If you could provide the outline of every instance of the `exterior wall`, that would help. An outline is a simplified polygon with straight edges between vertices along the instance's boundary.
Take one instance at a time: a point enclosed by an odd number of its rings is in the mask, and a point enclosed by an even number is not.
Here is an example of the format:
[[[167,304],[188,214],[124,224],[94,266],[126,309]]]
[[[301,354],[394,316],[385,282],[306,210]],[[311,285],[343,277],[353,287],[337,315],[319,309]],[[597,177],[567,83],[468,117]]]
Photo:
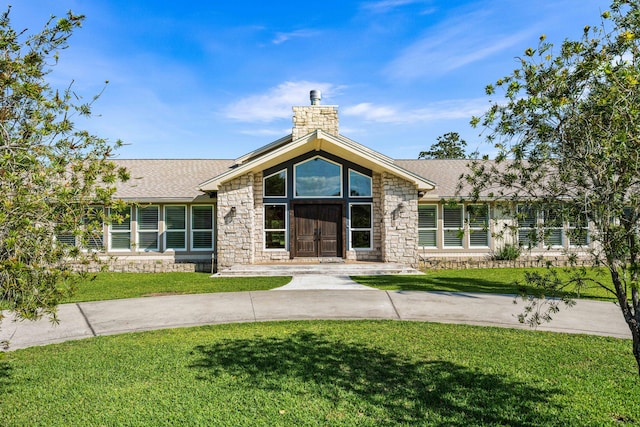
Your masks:
[[[417,188],[412,183],[387,173],[383,173],[381,178],[382,196],[382,206],[383,214],[381,218],[382,224],[382,257],[385,262],[394,262],[416,267],[418,262],[418,219]]]
[[[319,129],[333,135],[338,135],[338,112],[336,106],[312,105],[314,106],[294,106],[293,109],[294,114],[293,119],[293,124],[292,137],[295,140],[312,132]]]
[[[229,267],[234,264],[253,264],[255,255],[255,236],[254,227],[250,225],[255,224],[254,179],[254,174],[246,174],[222,185],[218,192],[217,227],[217,261],[218,267]]]
[[[105,259],[106,271],[113,272],[148,273],[179,272],[194,272],[213,273],[213,268],[211,258],[200,260],[195,260],[183,261],[171,259],[159,259],[151,257],[140,258],[128,257],[122,257],[106,260]],[[98,263],[92,263],[88,264],[75,264],[71,266],[75,271],[95,272],[104,271],[104,266]]]

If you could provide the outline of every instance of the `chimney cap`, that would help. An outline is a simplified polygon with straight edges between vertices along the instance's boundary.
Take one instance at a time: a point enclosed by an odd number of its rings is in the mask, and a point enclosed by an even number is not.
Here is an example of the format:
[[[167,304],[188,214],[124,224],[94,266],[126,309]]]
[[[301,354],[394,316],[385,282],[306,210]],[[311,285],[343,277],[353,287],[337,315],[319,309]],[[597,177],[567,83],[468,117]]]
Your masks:
[[[312,90],[311,89],[310,94],[311,105],[319,105],[321,100],[321,91],[317,90]]]

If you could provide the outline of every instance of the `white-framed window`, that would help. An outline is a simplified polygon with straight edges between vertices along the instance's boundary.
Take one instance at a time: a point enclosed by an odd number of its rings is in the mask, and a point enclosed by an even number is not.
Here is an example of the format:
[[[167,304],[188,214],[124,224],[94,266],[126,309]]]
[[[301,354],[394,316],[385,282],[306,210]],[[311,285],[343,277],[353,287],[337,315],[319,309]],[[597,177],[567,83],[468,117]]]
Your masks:
[[[264,204],[264,250],[286,250],[287,246],[287,223],[287,204]]]
[[[104,225],[102,215],[105,209],[101,206],[89,206],[85,208],[81,228],[76,234],[65,230],[57,231],[55,235],[55,241],[62,245],[78,247],[83,251],[96,252],[104,251]]]
[[[372,197],[372,178],[368,176],[353,170],[349,168],[349,196],[354,198],[363,197]]]
[[[575,218],[568,221],[568,226],[567,230],[568,238],[569,245],[573,247],[584,247],[589,246],[590,241],[588,217],[584,214],[580,214]]]
[[[137,207],[137,242],[136,246],[138,250],[141,250],[146,252],[159,250],[159,206],[155,205]]]
[[[560,208],[556,206],[551,206],[542,210],[542,222],[544,237],[544,245],[547,247],[564,247],[564,234],[562,212]]]
[[[537,246],[537,215],[536,211],[533,207],[525,205],[518,205],[517,208],[518,236],[518,241],[520,246],[529,247],[533,247]]]
[[[263,197],[287,197],[287,169],[282,170],[267,176],[263,180]]]
[[[437,243],[438,211],[438,205],[418,205],[418,245],[421,247],[425,247],[432,248],[437,247]]]
[[[373,248],[372,207],[372,203],[352,203],[350,206],[350,248],[356,250],[370,250]]]
[[[187,210],[185,205],[164,205],[164,222],[165,226],[164,237],[164,250],[187,250],[187,218],[186,214]]]
[[[121,209],[111,209],[110,212],[111,222],[109,226],[109,249],[115,251],[131,251],[131,217],[132,209],[129,205]]]
[[[213,249],[213,234],[214,230],[213,225],[213,205],[191,205],[191,249],[195,251],[204,251]]]
[[[475,204],[466,206],[466,211],[469,233],[469,247],[489,247],[489,208],[487,204]]]
[[[453,206],[449,205],[445,205],[443,208],[443,235],[444,233],[443,243],[444,247],[463,247],[463,226],[464,228],[463,219],[463,205],[457,205]]]
[[[342,165],[328,160],[320,156],[316,156],[295,165],[294,166],[294,196],[298,198],[338,198],[342,197]]]

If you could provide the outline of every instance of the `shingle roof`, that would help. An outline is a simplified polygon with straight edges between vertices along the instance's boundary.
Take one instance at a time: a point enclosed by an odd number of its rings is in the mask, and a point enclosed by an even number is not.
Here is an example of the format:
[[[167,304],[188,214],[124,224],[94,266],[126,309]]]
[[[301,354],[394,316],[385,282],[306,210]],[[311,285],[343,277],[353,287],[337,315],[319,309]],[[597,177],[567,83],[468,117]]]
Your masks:
[[[118,184],[115,198],[139,200],[151,199],[192,200],[204,194],[197,188],[200,183],[229,169],[233,164],[234,160],[206,159],[116,159],[115,163],[126,168],[130,174],[130,179],[126,182]]]
[[[200,184],[229,170],[237,162],[228,159],[120,159],[114,161],[120,166],[124,166],[129,170],[131,178],[128,182],[118,184],[117,198],[142,201],[147,199],[192,200],[204,194],[197,188]],[[427,198],[431,197],[444,198],[454,197],[459,177],[466,171],[469,160],[461,160],[419,159],[411,160],[406,159],[392,161],[398,166],[410,172],[435,183],[438,187],[428,194]]]

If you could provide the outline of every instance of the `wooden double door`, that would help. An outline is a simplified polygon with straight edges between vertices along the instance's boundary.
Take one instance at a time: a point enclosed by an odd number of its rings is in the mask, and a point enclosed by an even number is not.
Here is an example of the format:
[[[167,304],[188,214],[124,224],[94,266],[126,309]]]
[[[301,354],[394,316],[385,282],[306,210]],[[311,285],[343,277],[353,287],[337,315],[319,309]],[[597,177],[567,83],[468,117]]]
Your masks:
[[[343,204],[294,204],[293,209],[294,237],[293,235],[294,250],[292,254],[295,257],[343,257]]]

